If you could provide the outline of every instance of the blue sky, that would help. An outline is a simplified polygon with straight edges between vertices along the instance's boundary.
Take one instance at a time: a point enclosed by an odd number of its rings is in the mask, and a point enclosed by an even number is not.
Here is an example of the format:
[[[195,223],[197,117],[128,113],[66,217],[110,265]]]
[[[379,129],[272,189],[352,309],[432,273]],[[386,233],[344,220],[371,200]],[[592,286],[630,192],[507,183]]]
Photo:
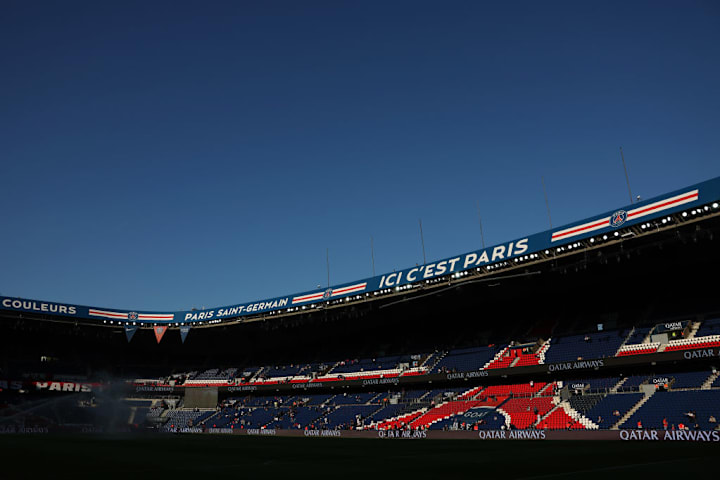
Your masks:
[[[633,192],[646,198],[720,175],[720,7],[717,2],[510,2],[338,1],[199,2],[166,1],[82,2],[4,1],[0,24],[0,151],[2,216],[0,294],[117,308],[176,310],[232,304],[308,290],[326,282],[325,253],[329,247],[332,284],[371,276],[370,237],[374,237],[376,272],[381,273],[423,262],[417,222],[422,218],[428,261],[480,248],[476,201],[480,206],[487,245],[548,229],[540,177],[545,177],[554,225],[560,225],[629,203],[618,147],[623,145]]]

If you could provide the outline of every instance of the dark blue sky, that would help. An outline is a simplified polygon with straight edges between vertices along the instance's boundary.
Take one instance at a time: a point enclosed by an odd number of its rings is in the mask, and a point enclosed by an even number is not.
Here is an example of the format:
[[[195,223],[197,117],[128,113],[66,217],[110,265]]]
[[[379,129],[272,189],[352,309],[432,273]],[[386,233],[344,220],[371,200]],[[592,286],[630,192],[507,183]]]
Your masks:
[[[331,282],[338,283],[371,276],[370,235],[374,237],[377,273],[423,262],[417,222],[422,217],[428,261],[480,248],[476,204],[479,200],[488,245],[548,229],[540,177],[545,176],[555,226],[629,203],[618,147],[624,147],[633,192],[648,197],[720,175],[720,8],[717,2],[515,2],[327,1],[209,2],[205,1],[41,2],[4,0],[0,17],[0,149],[2,218],[0,288],[1,294],[110,307],[167,310],[224,305],[308,290],[326,282],[325,249],[330,248]]]

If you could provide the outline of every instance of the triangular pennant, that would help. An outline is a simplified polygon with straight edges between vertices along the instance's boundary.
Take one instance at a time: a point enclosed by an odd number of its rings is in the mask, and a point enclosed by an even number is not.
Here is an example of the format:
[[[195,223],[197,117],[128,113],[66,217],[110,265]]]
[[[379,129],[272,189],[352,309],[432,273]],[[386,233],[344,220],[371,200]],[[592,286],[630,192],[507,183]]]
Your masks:
[[[130,342],[138,328],[138,326],[129,326],[125,325],[125,331],[128,343]]]
[[[156,337],[157,343],[161,343],[160,342],[168,327],[166,326],[155,326],[154,328],[154,332]]]
[[[180,329],[180,331],[182,343],[184,343],[186,339],[191,327],[189,326],[181,326]]]

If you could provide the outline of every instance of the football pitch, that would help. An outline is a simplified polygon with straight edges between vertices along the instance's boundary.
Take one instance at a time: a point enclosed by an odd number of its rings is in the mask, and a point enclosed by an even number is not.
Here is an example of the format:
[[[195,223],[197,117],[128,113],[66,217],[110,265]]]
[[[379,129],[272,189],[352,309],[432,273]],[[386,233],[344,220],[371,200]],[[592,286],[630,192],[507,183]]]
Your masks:
[[[398,478],[474,478],[492,476],[517,479],[570,478],[628,478],[642,475],[663,478],[680,475],[717,472],[720,445],[682,442],[534,441],[416,440],[381,439],[293,438],[207,435],[2,435],[0,439],[3,478],[122,478],[130,480],[141,478],[341,478],[393,479]]]

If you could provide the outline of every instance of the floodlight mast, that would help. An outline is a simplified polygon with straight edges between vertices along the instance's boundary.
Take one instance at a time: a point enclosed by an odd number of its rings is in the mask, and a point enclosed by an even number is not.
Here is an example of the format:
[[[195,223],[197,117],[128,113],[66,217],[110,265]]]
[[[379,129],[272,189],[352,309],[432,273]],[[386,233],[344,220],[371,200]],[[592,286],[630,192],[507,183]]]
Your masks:
[[[626,181],[626,182],[628,189],[630,201],[631,205],[633,202],[633,197],[630,186],[628,173],[626,163],[625,161],[622,147],[620,147],[620,151],[621,159],[623,164]],[[640,198],[638,195],[638,200],[639,202]]]
[[[425,250],[424,238],[423,234],[422,223],[421,219],[419,219],[419,226],[421,241],[423,256],[423,265],[427,265]]]
[[[549,204],[546,187],[545,184],[544,180],[544,176],[541,176],[541,180],[543,188],[544,196],[547,210],[550,228],[551,229],[553,228]]]

